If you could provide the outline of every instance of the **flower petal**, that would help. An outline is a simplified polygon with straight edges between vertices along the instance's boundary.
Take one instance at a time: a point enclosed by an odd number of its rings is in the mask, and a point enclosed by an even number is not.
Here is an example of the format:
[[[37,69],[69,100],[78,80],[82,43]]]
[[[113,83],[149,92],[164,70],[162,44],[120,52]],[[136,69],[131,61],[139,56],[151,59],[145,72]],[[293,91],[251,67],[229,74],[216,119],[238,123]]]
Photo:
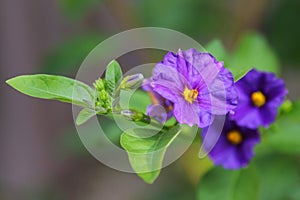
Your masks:
[[[179,123],[186,124],[190,126],[195,125],[195,124],[199,126],[200,125],[199,118],[197,112],[198,108],[197,108],[183,99],[184,98],[178,98],[178,101],[174,103],[174,107],[173,114]],[[196,108],[197,110],[195,110]]]

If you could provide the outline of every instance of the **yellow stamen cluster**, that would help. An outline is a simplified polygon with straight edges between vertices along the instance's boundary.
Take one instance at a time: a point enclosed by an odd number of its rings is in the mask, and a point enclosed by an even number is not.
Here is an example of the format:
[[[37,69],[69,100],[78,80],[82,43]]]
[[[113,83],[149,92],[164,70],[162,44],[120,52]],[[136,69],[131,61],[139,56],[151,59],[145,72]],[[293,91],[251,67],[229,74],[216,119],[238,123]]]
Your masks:
[[[243,138],[242,137],[241,133],[240,132],[236,130],[231,130],[233,131],[228,132],[226,138],[227,136],[227,140],[231,143],[235,145],[237,145],[241,143]]]
[[[198,96],[198,91],[197,89],[193,89],[191,90],[187,87],[186,86],[183,92],[183,96],[186,101],[190,103],[192,103]]]
[[[264,94],[262,92],[258,91],[253,93],[252,92],[251,98],[252,102],[256,107],[260,107],[264,105],[266,102],[266,98]]]

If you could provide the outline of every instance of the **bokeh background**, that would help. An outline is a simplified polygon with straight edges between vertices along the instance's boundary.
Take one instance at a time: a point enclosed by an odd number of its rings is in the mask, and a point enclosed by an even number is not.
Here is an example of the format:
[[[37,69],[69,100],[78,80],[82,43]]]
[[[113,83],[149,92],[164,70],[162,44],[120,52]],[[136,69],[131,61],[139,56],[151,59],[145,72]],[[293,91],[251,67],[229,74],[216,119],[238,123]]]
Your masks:
[[[293,100],[300,98],[299,82],[300,68],[300,25],[300,1],[296,0],[191,0],[174,0],[170,1],[154,0],[141,1],[135,0],[25,0],[0,0],[0,59],[1,95],[0,114],[1,118],[0,135],[0,199],[6,200],[22,199],[77,200],[122,199],[126,200],[175,199],[195,199],[198,177],[205,171],[197,160],[198,146],[194,146],[180,159],[170,166],[162,170],[161,177],[152,185],[147,185],[134,174],[127,174],[110,169],[93,158],[85,149],[78,138],[74,125],[71,106],[63,103],[34,99],[19,93],[4,83],[6,79],[23,74],[43,73],[56,74],[74,77],[84,58],[97,44],[107,38],[124,30],[138,27],[151,26],[170,28],[186,34],[204,45],[218,37],[228,50],[233,50],[241,37],[248,32],[257,32],[264,37],[280,62],[281,76],[285,79],[289,92],[289,98]],[[139,63],[156,62],[162,59],[162,53],[149,50],[145,52],[138,52],[127,55],[120,59],[123,70],[127,70]]]

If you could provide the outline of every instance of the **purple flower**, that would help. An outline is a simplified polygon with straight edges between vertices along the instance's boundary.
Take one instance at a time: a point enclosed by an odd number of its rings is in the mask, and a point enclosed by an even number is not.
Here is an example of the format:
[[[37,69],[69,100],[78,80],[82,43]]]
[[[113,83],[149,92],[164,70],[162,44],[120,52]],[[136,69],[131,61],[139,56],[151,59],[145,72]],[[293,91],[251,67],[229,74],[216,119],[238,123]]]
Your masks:
[[[205,150],[208,152],[209,156],[213,161],[217,165],[221,165],[227,169],[236,169],[247,166],[254,154],[253,150],[256,144],[260,143],[260,136],[259,132],[255,129],[251,129],[244,127],[239,126],[232,120],[226,117],[224,126],[220,129],[220,125],[222,125],[221,120],[215,120],[211,126],[207,127],[202,130],[202,135],[204,139],[203,145]]]
[[[147,109],[146,114],[163,123],[169,119],[173,114],[172,109],[173,111],[173,103],[168,100],[167,100],[157,93],[153,91],[152,87],[150,85],[151,80],[149,79],[145,79],[142,86],[145,91],[148,91],[148,93],[152,102],[152,104],[147,107]]]
[[[217,61],[210,53],[201,53],[194,49],[188,49],[190,50],[183,51],[179,50],[178,53],[169,52],[164,58],[164,60],[156,65],[153,71],[153,75],[150,81],[150,85],[153,91],[165,99],[169,101],[174,105],[173,114],[179,123],[187,124],[191,126],[196,125],[201,128],[210,125],[213,120],[213,115],[224,115],[236,107],[237,101],[237,93],[234,86],[233,77],[230,71],[224,68],[223,63]]]
[[[239,98],[239,102],[234,114],[232,117],[240,126],[245,126],[249,128],[257,128],[261,125],[267,127],[276,119],[278,107],[282,104],[287,93],[285,86],[284,81],[280,79],[275,77],[274,73],[260,72],[254,69],[249,72],[235,84],[238,90]]]

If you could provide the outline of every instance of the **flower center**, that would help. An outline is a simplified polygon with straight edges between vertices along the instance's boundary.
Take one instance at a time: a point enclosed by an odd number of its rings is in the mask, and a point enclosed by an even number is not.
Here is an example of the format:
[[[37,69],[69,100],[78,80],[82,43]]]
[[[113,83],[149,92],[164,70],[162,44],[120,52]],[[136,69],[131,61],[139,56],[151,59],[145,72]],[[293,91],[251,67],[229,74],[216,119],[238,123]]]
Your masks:
[[[198,91],[197,89],[193,89],[191,90],[187,87],[185,87],[183,94],[184,99],[188,102],[191,103],[198,97]]]
[[[235,145],[237,145],[241,143],[242,141],[242,136],[240,132],[236,130],[231,130],[233,131],[228,132],[226,138],[227,136],[227,140],[231,143]]]
[[[266,98],[264,94],[262,92],[258,91],[257,92],[253,92],[251,96],[252,103],[257,107],[259,107],[263,106],[266,102]]]

